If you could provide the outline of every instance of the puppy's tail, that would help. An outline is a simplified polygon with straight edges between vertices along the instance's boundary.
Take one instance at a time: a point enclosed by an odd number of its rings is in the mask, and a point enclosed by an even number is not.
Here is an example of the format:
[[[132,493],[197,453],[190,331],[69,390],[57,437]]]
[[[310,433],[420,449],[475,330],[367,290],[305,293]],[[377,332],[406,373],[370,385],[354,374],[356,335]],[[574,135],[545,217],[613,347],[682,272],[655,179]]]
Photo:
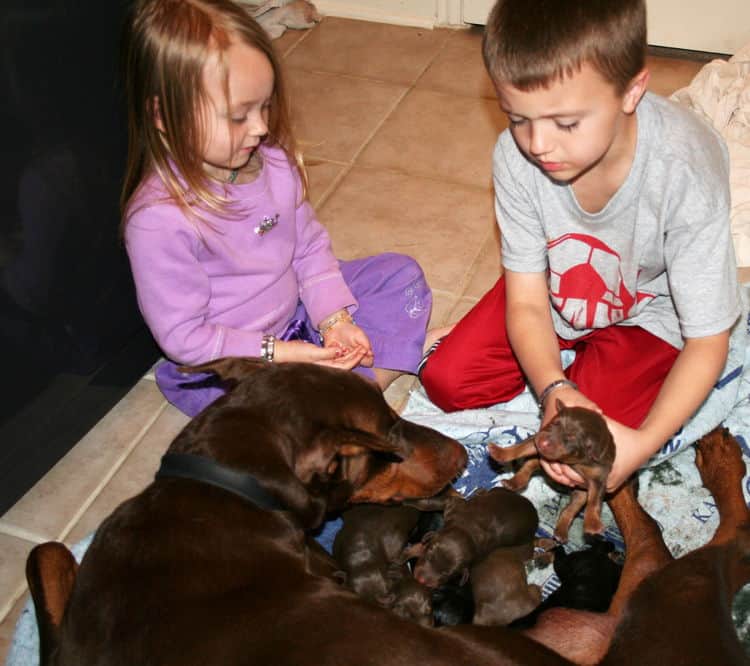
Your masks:
[[[61,622],[75,583],[78,565],[70,551],[60,542],[47,542],[34,547],[27,558],[26,569],[26,576],[33,601],[39,630],[40,650],[40,666],[49,666],[59,644]]]

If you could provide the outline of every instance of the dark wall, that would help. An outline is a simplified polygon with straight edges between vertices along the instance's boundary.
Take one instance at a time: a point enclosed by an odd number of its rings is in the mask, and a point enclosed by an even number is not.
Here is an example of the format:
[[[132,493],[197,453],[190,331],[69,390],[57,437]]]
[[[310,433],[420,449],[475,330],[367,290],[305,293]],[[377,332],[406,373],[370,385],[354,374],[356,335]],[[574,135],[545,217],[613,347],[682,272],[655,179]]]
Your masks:
[[[0,126],[2,154],[0,181],[0,348],[9,371],[0,407],[0,513],[6,508],[78,440],[147,369],[158,355],[138,313],[125,253],[118,237],[118,200],[125,159],[126,137],[122,91],[117,73],[120,35],[128,4],[120,0],[3,0],[0,15]]]

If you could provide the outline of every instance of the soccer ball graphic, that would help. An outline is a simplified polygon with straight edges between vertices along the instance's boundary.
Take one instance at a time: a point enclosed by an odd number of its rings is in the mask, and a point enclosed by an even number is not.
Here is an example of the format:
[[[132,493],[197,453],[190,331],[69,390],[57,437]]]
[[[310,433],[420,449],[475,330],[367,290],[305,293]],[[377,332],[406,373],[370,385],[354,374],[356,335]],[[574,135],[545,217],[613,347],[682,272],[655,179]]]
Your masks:
[[[620,255],[598,239],[584,234],[570,233],[548,242],[548,253],[550,269],[550,291],[554,307],[575,329],[588,329],[614,324],[626,318],[637,299],[625,289],[620,264]]]

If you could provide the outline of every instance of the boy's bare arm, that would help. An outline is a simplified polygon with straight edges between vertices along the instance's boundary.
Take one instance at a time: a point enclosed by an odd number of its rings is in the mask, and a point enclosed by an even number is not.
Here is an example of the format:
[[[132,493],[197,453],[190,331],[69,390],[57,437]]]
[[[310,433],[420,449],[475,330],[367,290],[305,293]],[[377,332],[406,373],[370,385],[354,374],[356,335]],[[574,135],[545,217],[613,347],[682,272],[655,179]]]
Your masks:
[[[616,442],[617,456],[607,482],[607,488],[611,491],[618,487],[635,471],[643,465],[688,419],[707,397],[725,365],[729,346],[729,330],[712,336],[686,339],[684,348],[678,356],[645,420],[638,429],[631,429],[612,419],[606,419]]]
[[[550,313],[549,290],[546,273],[522,273],[506,270],[506,323],[509,341],[523,371],[537,396],[554,381],[565,377],[560,360],[560,349]],[[582,406],[594,409],[599,408],[581,393],[566,385],[562,386],[554,390],[554,398],[560,398],[567,406]],[[555,400],[547,398],[542,422],[546,423],[555,413]]]

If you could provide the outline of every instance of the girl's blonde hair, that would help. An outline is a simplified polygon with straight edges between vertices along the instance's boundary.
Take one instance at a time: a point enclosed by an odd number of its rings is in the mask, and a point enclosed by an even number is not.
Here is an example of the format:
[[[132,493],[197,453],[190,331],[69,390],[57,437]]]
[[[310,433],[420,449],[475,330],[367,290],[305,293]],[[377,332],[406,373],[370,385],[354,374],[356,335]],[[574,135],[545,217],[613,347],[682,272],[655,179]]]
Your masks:
[[[120,204],[123,228],[127,221],[130,203],[147,174],[157,172],[170,198],[183,208],[189,216],[201,219],[201,211],[232,215],[230,202],[212,187],[210,178],[203,169],[202,150],[204,131],[203,115],[209,103],[203,82],[203,67],[211,55],[218,55],[220,66],[224,68],[225,90],[228,96],[228,83],[224,54],[234,40],[264,53],[273,68],[274,84],[269,113],[268,134],[263,143],[280,147],[300,172],[305,196],[307,187],[305,172],[293,138],[281,66],[267,34],[242,7],[229,0],[139,0],[134,5],[123,43],[123,64],[128,103],[128,156]],[[164,133],[160,132],[155,123],[157,112],[163,124]]]

